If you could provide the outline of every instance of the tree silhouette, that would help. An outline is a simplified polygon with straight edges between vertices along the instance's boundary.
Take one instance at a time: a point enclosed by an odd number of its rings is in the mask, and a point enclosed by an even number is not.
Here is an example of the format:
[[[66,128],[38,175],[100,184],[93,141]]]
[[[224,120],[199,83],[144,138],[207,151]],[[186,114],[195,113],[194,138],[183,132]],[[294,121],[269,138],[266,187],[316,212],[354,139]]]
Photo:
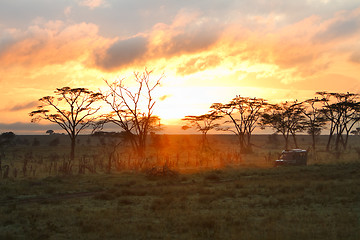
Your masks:
[[[144,157],[146,146],[146,141],[148,133],[159,130],[160,128],[160,121],[159,117],[153,115],[154,107],[156,102],[152,95],[154,90],[159,86],[162,76],[155,81],[149,79],[152,72],[145,69],[143,73],[134,72],[134,79],[137,85],[135,90],[132,90],[124,85],[124,79],[117,80],[111,83],[105,80],[109,90],[103,94],[103,100],[110,106],[112,110],[110,113],[103,115],[103,119],[99,123],[99,128],[102,128],[103,125],[110,122],[115,124],[128,134],[130,140],[133,148],[140,158]]]
[[[318,92],[315,94],[320,95],[320,99],[323,104],[323,112],[325,116],[330,122],[330,129],[329,136],[326,148],[328,150],[330,150],[331,141],[334,135],[336,135],[335,142],[335,150],[339,151],[341,146],[344,150],[347,148],[348,138],[351,131],[353,127],[356,123],[360,121],[360,111],[359,94],[349,93],[340,93]]]
[[[325,127],[327,120],[322,110],[321,106],[318,105],[321,104],[321,100],[317,98],[313,98],[307,100],[302,103],[304,107],[303,109],[303,113],[306,119],[304,122],[304,126],[308,134],[311,135],[312,139],[312,147],[315,152],[316,149],[316,136],[320,135],[321,131]]]
[[[48,130],[47,129],[46,134],[52,135],[56,133],[52,130]]]
[[[223,117],[223,116],[217,114],[217,112],[211,112],[209,113],[197,116],[185,116],[182,120],[187,122],[187,124],[183,126],[182,127],[183,130],[186,130],[190,128],[194,128],[197,132],[198,131],[202,133],[202,143],[201,141],[202,148],[204,148],[208,146],[208,142],[207,135],[208,131],[209,131],[218,127],[219,127],[219,123],[216,123],[216,119],[217,120]]]
[[[95,107],[94,103],[101,99],[101,94],[92,92],[84,88],[78,88],[62,87],[64,88],[59,88],[54,91],[56,97],[52,96],[46,96],[39,99],[40,105],[38,106],[38,110],[33,111],[29,114],[32,118],[32,122],[37,122],[43,119],[57,124],[66,131],[71,140],[71,146],[69,163],[67,165],[64,169],[65,173],[70,173],[71,164],[74,160],[75,154],[76,139],[80,132],[90,126],[96,119],[96,113],[99,111],[100,107]]]
[[[267,125],[271,126],[277,133],[281,133],[284,138],[285,142],[285,149],[288,149],[289,145],[289,137],[292,135],[295,147],[298,148],[296,137],[296,133],[304,131],[304,116],[302,115],[303,109],[302,105],[296,101],[293,102],[287,102],[273,105],[269,105],[267,112],[262,115],[261,123],[263,127]]]
[[[210,107],[220,114],[229,119],[225,121],[225,124],[231,124],[231,127],[226,126],[221,128],[222,130],[227,131],[233,132],[238,138],[239,143],[241,152],[245,153],[252,151],[251,144],[251,139],[252,133],[255,129],[259,120],[260,120],[261,114],[267,104],[266,100],[259,98],[253,98],[237,96],[233,99],[227,104],[215,103]]]

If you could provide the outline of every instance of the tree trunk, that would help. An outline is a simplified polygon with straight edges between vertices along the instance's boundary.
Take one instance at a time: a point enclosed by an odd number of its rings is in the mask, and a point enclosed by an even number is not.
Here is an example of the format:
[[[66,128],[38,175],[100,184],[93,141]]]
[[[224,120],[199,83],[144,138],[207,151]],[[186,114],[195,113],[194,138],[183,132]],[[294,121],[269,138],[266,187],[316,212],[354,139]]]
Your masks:
[[[71,146],[70,157],[70,161],[73,162],[74,162],[75,157],[75,153],[76,139],[77,138],[73,137],[71,139]]]
[[[293,139],[295,146],[295,148],[298,148],[297,140],[296,139],[296,135],[294,134],[292,134]]]
[[[339,145],[342,137],[341,133],[337,133],[336,139],[335,142],[335,150],[338,151],[339,149]]]
[[[288,141],[288,135],[287,135],[283,133],[282,135],[283,135],[285,142],[285,150],[288,150],[288,144],[289,146]]]
[[[207,137],[207,133],[203,133],[202,136],[201,145],[201,149],[203,150],[207,149],[209,145]]]
[[[312,133],[312,146],[314,153],[316,150],[316,138],[314,133]]]
[[[351,129],[350,129],[346,131],[346,136],[344,144],[344,149],[346,150],[347,149],[348,141],[349,136],[350,132]]]
[[[251,138],[251,133],[247,133],[247,141],[246,145],[247,151],[248,153],[252,153]]]
[[[330,150],[330,146],[333,134],[333,131],[330,130],[329,136],[326,147],[326,151],[329,151]]]
[[[70,157],[69,161],[65,163],[64,170],[65,174],[70,174],[71,170],[71,167],[74,162],[75,158],[75,153],[76,141],[76,137],[71,137],[71,144]]]
[[[243,135],[239,134],[238,136],[240,151],[240,153],[243,153],[245,149],[244,148],[244,139]]]

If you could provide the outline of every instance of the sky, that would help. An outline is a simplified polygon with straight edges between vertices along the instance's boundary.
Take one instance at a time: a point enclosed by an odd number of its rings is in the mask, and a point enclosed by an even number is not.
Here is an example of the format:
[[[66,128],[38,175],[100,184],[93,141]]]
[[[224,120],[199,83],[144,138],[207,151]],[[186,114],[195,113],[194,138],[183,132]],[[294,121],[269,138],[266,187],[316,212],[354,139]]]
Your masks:
[[[105,86],[104,80],[112,81],[120,78],[132,79],[133,73],[147,69],[154,70],[154,80],[163,74],[162,84],[155,96],[159,96],[155,113],[161,117],[164,124],[182,124],[177,121],[187,115],[207,114],[212,103],[219,102],[226,103],[238,95],[242,96],[264,98],[272,102],[312,98],[316,91],[360,92],[360,0],[216,0],[179,1],[171,0],[0,0],[0,133],[9,130],[21,133],[29,133],[40,129],[30,123],[29,112],[36,109],[38,98],[53,94],[54,90],[65,86],[74,87],[83,87],[96,90]]]

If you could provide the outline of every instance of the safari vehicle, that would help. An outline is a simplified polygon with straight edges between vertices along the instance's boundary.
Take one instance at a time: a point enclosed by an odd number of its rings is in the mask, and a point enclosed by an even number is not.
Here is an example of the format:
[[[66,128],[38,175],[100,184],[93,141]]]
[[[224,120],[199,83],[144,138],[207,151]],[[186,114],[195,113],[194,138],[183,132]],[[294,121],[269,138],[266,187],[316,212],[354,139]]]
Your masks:
[[[275,166],[279,166],[300,165],[307,165],[307,152],[306,150],[298,149],[294,149],[290,150],[283,150],[281,155],[279,159],[275,161]]]

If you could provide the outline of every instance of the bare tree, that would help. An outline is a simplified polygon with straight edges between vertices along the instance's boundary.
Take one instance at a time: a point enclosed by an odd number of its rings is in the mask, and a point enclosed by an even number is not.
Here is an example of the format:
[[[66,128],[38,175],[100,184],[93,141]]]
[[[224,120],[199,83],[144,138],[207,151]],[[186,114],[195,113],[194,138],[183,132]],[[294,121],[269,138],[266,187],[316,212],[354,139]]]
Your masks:
[[[201,143],[203,148],[207,147],[208,145],[207,133],[211,130],[216,128],[219,127],[219,123],[215,121],[219,119],[223,117],[222,116],[217,114],[217,112],[211,112],[209,113],[197,116],[185,116],[182,120],[188,123],[181,128],[184,130],[186,130],[190,128],[194,128],[197,132],[198,131],[202,133],[202,141]]]
[[[211,107],[220,114],[221,114],[229,119],[224,124],[231,124],[231,127],[223,127],[222,130],[228,131],[232,132],[237,135],[239,142],[240,148],[242,153],[250,152],[252,151],[251,146],[251,139],[252,133],[255,129],[259,120],[260,120],[261,114],[267,104],[266,100],[259,98],[254,98],[237,96],[233,99],[227,104],[218,103],[214,103]]]
[[[37,122],[43,119],[57,124],[66,131],[71,140],[70,161],[71,161],[64,171],[69,174],[70,163],[74,161],[75,153],[76,139],[80,132],[90,126],[96,119],[96,113],[99,111],[100,107],[95,107],[95,102],[101,99],[101,94],[92,92],[84,88],[77,88],[63,87],[54,91],[56,97],[52,96],[46,96],[40,99],[39,98],[40,105],[38,106],[38,110],[33,111],[29,114],[32,118],[32,122]]]
[[[296,133],[304,131],[304,124],[303,126],[304,117],[302,114],[303,110],[302,109],[302,105],[296,101],[292,102],[286,102],[281,104],[271,105],[267,110],[262,116],[261,123],[263,127],[267,125],[271,126],[277,133],[281,133],[284,138],[285,142],[285,149],[288,149],[289,145],[289,137],[292,135],[295,147],[298,148],[296,137]]]
[[[144,157],[146,146],[146,140],[149,132],[160,130],[160,121],[159,117],[153,115],[154,107],[156,102],[153,96],[153,91],[160,85],[161,77],[154,81],[150,79],[152,72],[145,69],[143,73],[134,72],[134,79],[137,85],[134,91],[124,85],[124,79],[117,80],[113,82],[105,81],[109,89],[107,92],[103,93],[103,100],[111,107],[112,111],[109,113],[104,115],[103,120],[99,123],[101,127],[103,124],[111,122],[119,127],[128,134],[130,140],[133,148],[140,158]]]

